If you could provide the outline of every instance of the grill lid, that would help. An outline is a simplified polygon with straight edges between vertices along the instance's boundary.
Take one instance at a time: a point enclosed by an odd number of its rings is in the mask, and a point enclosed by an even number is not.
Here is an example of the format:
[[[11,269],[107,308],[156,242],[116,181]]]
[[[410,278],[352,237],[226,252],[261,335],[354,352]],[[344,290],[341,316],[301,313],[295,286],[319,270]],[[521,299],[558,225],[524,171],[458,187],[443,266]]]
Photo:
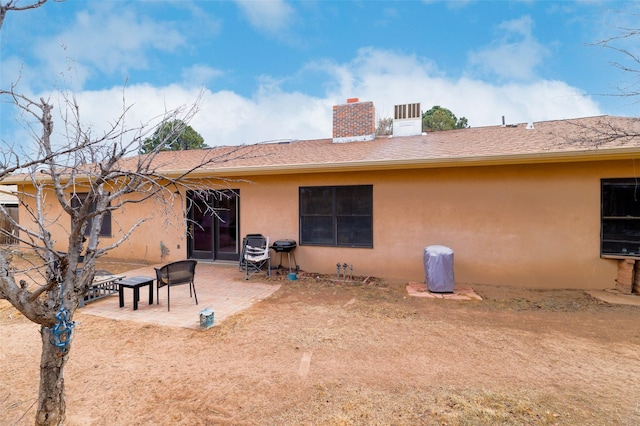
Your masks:
[[[288,239],[284,239],[286,240],[278,240],[273,242],[272,248],[277,251],[286,251],[293,250],[297,245],[296,241]]]

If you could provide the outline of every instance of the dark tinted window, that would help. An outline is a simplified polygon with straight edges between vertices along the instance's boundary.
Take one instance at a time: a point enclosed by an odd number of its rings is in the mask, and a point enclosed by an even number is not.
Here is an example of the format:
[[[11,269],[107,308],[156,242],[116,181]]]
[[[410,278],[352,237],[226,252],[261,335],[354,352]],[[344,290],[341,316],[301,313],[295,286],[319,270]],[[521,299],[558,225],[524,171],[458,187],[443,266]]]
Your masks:
[[[367,185],[353,186],[300,187],[299,192],[300,214],[300,244],[305,245],[345,246],[352,247],[373,247],[372,216],[372,185]]]
[[[111,225],[111,212],[109,211],[104,214],[101,228],[100,232],[100,236],[105,236],[110,237],[112,232]],[[72,208],[76,209],[80,208],[87,196],[87,193],[77,193],[72,196],[71,200]],[[86,227],[83,235],[89,235],[92,224],[92,219],[89,219]],[[95,203],[91,204],[89,212],[95,212]]]
[[[633,178],[628,179],[602,179],[601,184],[601,254],[639,256],[640,252],[640,182]]]

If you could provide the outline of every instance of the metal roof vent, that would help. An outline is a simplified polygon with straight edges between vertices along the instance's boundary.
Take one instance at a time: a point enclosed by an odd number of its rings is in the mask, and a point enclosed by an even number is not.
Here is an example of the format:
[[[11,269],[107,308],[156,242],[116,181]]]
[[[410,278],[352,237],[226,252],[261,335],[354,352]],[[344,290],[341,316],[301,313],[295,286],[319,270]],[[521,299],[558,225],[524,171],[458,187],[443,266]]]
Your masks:
[[[422,116],[420,107],[420,103],[411,103],[413,104],[394,105],[393,136],[413,136],[422,134]]]

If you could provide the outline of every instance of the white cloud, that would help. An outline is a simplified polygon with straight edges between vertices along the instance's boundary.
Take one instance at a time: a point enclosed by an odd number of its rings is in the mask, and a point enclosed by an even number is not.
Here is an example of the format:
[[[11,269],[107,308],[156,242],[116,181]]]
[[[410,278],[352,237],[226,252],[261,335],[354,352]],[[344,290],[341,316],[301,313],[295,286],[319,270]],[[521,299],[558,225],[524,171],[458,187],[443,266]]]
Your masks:
[[[330,76],[332,83],[323,95],[314,97],[303,93],[283,90],[279,81],[265,76],[259,89],[249,98],[230,91],[213,92],[205,89],[202,95],[199,112],[189,124],[201,134],[209,146],[248,144],[277,139],[303,139],[330,138],[332,134],[332,106],[346,102],[347,98],[357,97],[362,101],[373,101],[379,118],[393,116],[393,105],[420,102],[423,110],[439,105],[449,109],[459,117],[465,116],[473,127],[501,124],[503,114],[509,123],[571,118],[601,114],[598,104],[580,90],[560,81],[540,80],[497,85],[470,78],[449,78],[432,63],[416,56],[369,48],[360,50],[355,58],[348,63],[321,62],[307,65],[310,70],[321,71]],[[195,103],[201,92],[195,85],[174,85],[169,86],[133,85],[123,90],[119,87],[97,91],[84,91],[76,94],[84,122],[95,127],[94,133],[103,131],[106,125],[120,115],[123,109],[123,99],[132,106],[127,115],[127,125],[135,127],[163,114],[166,110]],[[63,126],[58,124],[56,128],[59,132]]]
[[[215,68],[202,64],[197,64],[182,70],[182,80],[186,86],[203,86],[224,75],[224,72]]]
[[[252,26],[260,31],[276,36],[279,32],[286,31],[293,21],[294,15],[294,9],[283,0],[258,1],[252,0],[236,0],[237,4]]]
[[[232,92],[207,93],[203,100],[202,111],[193,121],[192,127],[202,134],[208,145],[227,145],[248,144],[279,139],[307,139],[331,137],[332,103],[325,99],[318,99],[299,93],[272,92],[267,96],[259,96],[254,99],[243,98]]]
[[[347,98],[357,97],[361,100],[374,102],[378,117],[393,116],[393,105],[420,102],[424,111],[438,104],[451,110],[459,117],[465,116],[473,127],[501,124],[501,116],[505,115],[513,122],[537,121],[595,115],[601,114],[598,104],[581,91],[562,82],[542,80],[505,84],[490,84],[478,79],[466,78],[449,78],[432,63],[412,55],[405,55],[394,52],[368,48],[359,50],[357,57],[348,64],[334,64],[328,63],[316,64],[316,67],[323,67],[334,79],[333,87],[325,96],[336,103],[344,103]],[[326,137],[330,136],[331,122],[327,122]]]
[[[530,16],[525,16],[519,19],[502,22],[498,28],[502,33],[501,37],[486,47],[468,54],[468,62],[483,73],[498,76],[504,79],[528,80],[534,78],[536,69],[550,53],[549,49],[538,42],[532,33],[534,23]]]
[[[18,83],[22,86],[25,81],[37,81],[38,75],[35,69],[27,67],[21,59],[15,56],[2,60],[0,68],[0,80],[3,84],[2,90],[8,90],[8,86]]]
[[[68,61],[60,48],[64,47],[67,58],[74,58],[75,62],[73,67],[77,75],[78,83],[82,86],[86,79],[98,72],[108,75],[120,74],[125,78],[131,69],[145,69],[149,67],[149,49],[164,51],[173,51],[186,43],[185,37],[165,23],[156,22],[137,15],[134,10],[122,5],[118,6],[118,13],[114,13],[111,6],[103,4],[92,10],[85,10],[77,14],[73,23],[56,37],[44,41],[37,47],[37,54],[45,63],[44,68],[56,74],[65,72],[68,68]]]
[[[451,84],[450,88],[451,94],[440,93],[442,104],[451,105],[451,109],[458,117],[463,116],[469,118],[469,124],[475,127],[501,124],[501,117],[505,116],[508,123],[523,123],[531,121],[540,121],[592,116],[601,114],[598,104],[580,90],[559,81],[538,80],[531,83],[514,83],[502,85],[491,85],[476,80],[462,79]]]
[[[103,134],[127,108],[125,127],[134,130],[144,125],[149,131],[169,110],[192,107],[200,98],[197,113],[190,122],[191,126],[204,137],[206,143],[211,146],[249,144],[284,138],[301,139],[331,136],[332,104],[329,100],[315,99],[299,93],[285,93],[268,87],[253,99],[248,99],[230,91],[213,92],[190,86],[171,85],[164,87],[155,87],[148,85],[133,85],[124,89],[118,87],[102,90],[80,92],[74,95],[80,108],[81,121],[84,127],[92,129],[91,133],[96,137]],[[64,127],[60,114],[64,113],[59,93],[51,96],[55,105],[55,136],[59,143],[63,143]],[[13,136],[25,141],[25,135]],[[48,96],[43,94],[32,97]]]

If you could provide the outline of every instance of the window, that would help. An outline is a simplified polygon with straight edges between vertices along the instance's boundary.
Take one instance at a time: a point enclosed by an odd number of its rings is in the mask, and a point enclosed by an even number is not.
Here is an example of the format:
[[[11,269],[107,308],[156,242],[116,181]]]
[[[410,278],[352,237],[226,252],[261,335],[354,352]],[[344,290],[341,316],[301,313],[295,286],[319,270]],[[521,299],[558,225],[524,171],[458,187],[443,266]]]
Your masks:
[[[313,245],[373,248],[372,234],[372,185],[361,185],[359,186],[338,186],[304,187],[299,188],[300,236],[300,245]]]
[[[640,180],[631,179],[602,179],[601,184],[601,255],[640,256]]]
[[[107,211],[104,215],[100,232],[100,236],[111,237],[111,212]],[[76,193],[72,194],[71,203],[72,208],[77,209],[82,205],[87,196],[87,193]],[[92,219],[89,220],[85,229],[84,235],[87,236],[89,235],[92,224]],[[89,210],[91,212],[95,212],[95,203],[92,203]]]

